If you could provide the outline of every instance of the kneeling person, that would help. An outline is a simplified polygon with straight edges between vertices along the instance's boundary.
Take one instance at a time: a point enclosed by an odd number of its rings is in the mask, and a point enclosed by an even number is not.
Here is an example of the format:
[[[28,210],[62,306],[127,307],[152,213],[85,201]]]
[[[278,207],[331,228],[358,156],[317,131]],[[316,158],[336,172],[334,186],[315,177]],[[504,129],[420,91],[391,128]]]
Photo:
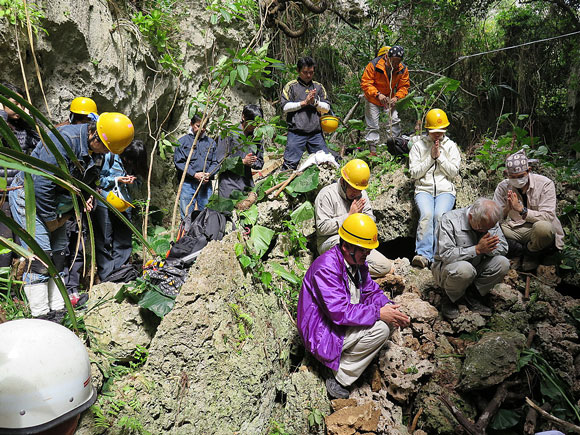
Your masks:
[[[374,221],[374,217],[368,196],[365,191],[369,186],[370,171],[368,165],[362,159],[352,159],[341,170],[342,176],[337,182],[325,187],[320,191],[315,200],[316,227],[317,233],[317,247],[319,254],[323,254],[331,248],[339,243],[339,228],[348,217],[356,213],[363,213],[368,216]],[[392,271],[392,262],[378,251],[372,249],[367,259],[371,277],[376,278],[384,276]]]
[[[329,395],[334,398],[346,398],[350,395],[346,388],[357,380],[385,343],[390,333],[389,327],[404,327],[409,325],[409,317],[398,310],[399,306],[388,299],[378,285],[371,279],[366,259],[372,249],[378,246],[376,225],[370,217],[364,214],[356,213],[346,218],[339,229],[340,244],[327,251],[313,262],[305,276],[299,298],[297,312],[297,323],[300,334],[307,350],[313,354],[318,360],[333,371],[333,375],[325,382]]]

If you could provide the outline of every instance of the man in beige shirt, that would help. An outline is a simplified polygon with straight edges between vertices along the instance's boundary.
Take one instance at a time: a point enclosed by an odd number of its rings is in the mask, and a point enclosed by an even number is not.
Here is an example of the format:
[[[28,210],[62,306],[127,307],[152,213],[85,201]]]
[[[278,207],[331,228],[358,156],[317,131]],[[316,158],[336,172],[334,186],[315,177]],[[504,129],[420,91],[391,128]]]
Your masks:
[[[499,183],[495,191],[494,200],[503,208],[506,221],[500,225],[510,245],[510,254],[518,255],[523,252],[524,258],[522,265],[524,271],[534,270],[537,266],[542,255],[555,247],[558,251],[563,248],[563,241],[564,233],[560,222],[556,214],[556,206],[557,202],[554,182],[548,178],[530,171],[527,157],[522,149],[506,158],[506,167],[507,179]]]
[[[370,203],[370,199],[365,191],[368,187],[370,172],[368,165],[362,159],[352,159],[341,170],[342,177],[335,183],[325,187],[320,191],[315,200],[315,205],[317,240],[317,248],[320,255],[339,243],[339,229],[347,217],[355,213],[363,213],[375,220]],[[367,258],[371,277],[376,278],[384,276],[392,270],[392,262],[374,248]]]

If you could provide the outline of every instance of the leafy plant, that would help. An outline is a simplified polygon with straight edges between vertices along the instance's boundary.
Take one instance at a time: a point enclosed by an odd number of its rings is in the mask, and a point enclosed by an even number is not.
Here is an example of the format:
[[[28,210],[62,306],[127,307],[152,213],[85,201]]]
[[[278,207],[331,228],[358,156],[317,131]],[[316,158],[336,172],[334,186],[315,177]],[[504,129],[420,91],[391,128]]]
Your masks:
[[[569,391],[569,388],[547,361],[542,356],[537,350],[531,348],[521,352],[517,367],[520,370],[527,365],[531,365],[540,375],[540,391],[545,401],[549,401],[552,405],[552,414],[567,421],[571,421],[575,419],[576,422],[580,422],[580,410],[576,404],[572,395]]]
[[[179,59],[180,53],[179,47],[176,39],[179,32],[179,28],[177,18],[174,14],[175,8],[175,2],[171,1],[162,1],[158,2],[154,2],[153,6],[147,11],[139,11],[133,15],[132,20],[139,30],[147,39],[150,44],[156,49],[157,53],[161,56],[159,60],[161,66],[165,68],[177,72],[181,71],[185,73]]]
[[[143,277],[138,277],[135,281],[123,285],[114,297],[118,302],[122,302],[126,297],[135,302],[141,307],[149,310],[156,314],[158,317],[162,318],[173,309],[175,302],[175,297],[169,296],[165,294],[154,284],[150,281],[147,275]]]
[[[5,20],[12,25],[18,26],[22,28],[27,26],[26,12],[25,7],[28,7],[28,14],[32,29],[36,35],[40,30],[47,34],[49,33],[40,25],[41,21],[45,18],[45,14],[40,6],[33,2],[26,2],[26,6],[24,0],[0,0],[0,20]]]
[[[254,322],[253,318],[248,314],[242,311],[238,304],[230,303],[229,306],[231,311],[234,316],[238,329],[238,335],[237,340],[238,348],[248,339],[252,339],[253,337],[252,333],[250,332],[253,326]]]
[[[309,409],[310,411],[308,417],[308,424],[309,428],[318,428],[322,426],[324,422],[324,415],[319,409],[310,407]]]
[[[257,16],[258,12],[258,6],[256,2],[252,0],[211,0],[206,8],[209,11],[213,12],[210,18],[211,25],[216,25],[223,22],[228,24],[235,20],[247,21],[250,16]]]

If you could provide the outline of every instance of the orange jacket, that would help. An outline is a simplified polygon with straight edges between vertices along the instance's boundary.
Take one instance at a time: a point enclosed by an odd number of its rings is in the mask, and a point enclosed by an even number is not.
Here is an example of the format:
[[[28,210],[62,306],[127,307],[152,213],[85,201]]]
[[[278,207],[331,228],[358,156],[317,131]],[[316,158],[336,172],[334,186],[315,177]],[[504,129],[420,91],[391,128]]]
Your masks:
[[[391,78],[391,69],[386,67],[385,62],[385,58],[383,55],[372,60],[366,67],[361,80],[361,87],[367,100],[375,105],[382,106],[377,97],[379,92],[391,98],[396,96],[399,100],[405,97],[408,93],[410,85],[409,72],[407,67],[402,63],[399,64],[398,71],[394,72]]]

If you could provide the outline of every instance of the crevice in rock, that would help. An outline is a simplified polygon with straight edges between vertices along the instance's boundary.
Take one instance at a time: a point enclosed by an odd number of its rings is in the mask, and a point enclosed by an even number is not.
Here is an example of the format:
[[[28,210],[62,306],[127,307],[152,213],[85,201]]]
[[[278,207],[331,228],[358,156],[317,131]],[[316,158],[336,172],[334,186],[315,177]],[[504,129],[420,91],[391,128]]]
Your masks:
[[[408,258],[410,261],[413,257],[415,252],[415,239],[411,237],[399,237],[392,240],[380,243],[378,250],[380,252],[388,258],[392,259],[399,258]]]

